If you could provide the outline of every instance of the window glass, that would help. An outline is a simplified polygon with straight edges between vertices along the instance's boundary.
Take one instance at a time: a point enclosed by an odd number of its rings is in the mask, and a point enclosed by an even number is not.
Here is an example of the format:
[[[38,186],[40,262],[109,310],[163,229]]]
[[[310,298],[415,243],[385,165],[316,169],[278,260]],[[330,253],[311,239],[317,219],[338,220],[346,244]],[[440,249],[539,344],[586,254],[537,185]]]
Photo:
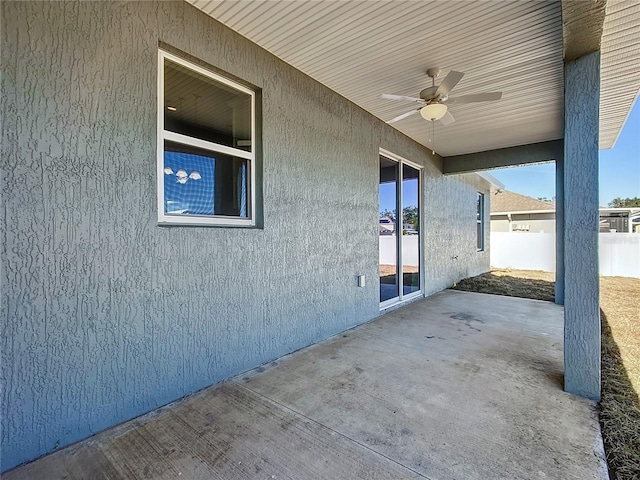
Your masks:
[[[477,250],[482,251],[484,248],[484,195],[478,192],[477,197]]]
[[[419,209],[419,170],[415,169],[408,165],[402,164],[402,224],[403,294],[408,294],[420,290],[420,274],[419,221],[420,216]]]
[[[251,152],[251,95],[237,90],[230,86],[201,74],[166,58],[164,66],[164,128],[169,131]]]
[[[391,299],[399,297],[399,282],[397,260],[398,253],[397,248],[397,186],[399,176],[398,163],[380,155],[379,200],[380,221],[379,230],[379,258],[380,302],[384,302]]]
[[[215,215],[247,217],[247,161],[236,157],[166,141],[165,145],[164,158],[164,210],[167,215]]]

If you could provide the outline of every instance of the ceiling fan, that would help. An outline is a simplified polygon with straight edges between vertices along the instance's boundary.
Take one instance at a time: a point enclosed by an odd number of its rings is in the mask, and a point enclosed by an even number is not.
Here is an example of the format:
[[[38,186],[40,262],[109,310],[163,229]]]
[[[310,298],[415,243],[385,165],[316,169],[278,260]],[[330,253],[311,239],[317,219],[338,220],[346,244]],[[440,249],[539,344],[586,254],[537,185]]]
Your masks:
[[[448,110],[449,105],[501,100],[502,92],[495,92],[467,95],[456,97],[449,97],[449,93],[458,83],[464,75],[464,73],[455,71],[450,71],[441,83],[436,87],[435,80],[440,72],[440,68],[429,68],[426,73],[432,80],[432,86],[424,89],[420,93],[418,98],[406,96],[383,94],[381,98],[419,103],[420,107],[398,116],[386,122],[391,124],[420,112],[423,118],[430,121],[440,120],[443,125],[448,125],[454,122],[454,118]]]

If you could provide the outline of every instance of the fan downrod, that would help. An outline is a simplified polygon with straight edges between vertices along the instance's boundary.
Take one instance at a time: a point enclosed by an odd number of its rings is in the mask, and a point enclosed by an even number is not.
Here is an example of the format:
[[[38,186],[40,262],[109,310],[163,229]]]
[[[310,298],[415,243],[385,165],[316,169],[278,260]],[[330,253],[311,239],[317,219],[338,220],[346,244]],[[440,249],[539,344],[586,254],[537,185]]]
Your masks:
[[[429,103],[435,99],[435,95],[438,87],[436,87],[435,82],[436,77],[441,73],[441,69],[437,67],[433,67],[426,70],[427,75],[432,79],[432,86],[424,89],[419,94],[420,98],[421,98]]]

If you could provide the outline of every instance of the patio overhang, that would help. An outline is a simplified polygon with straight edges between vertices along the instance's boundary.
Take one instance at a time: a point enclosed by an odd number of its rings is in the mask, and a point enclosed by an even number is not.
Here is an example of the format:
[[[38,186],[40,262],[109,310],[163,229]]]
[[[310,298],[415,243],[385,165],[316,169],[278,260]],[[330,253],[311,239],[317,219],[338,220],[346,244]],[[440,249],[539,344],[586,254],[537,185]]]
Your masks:
[[[564,140],[552,140],[534,144],[517,146],[494,150],[447,157],[443,158],[443,173],[448,174],[455,174],[480,171],[517,165],[533,164],[550,162],[562,160],[564,152]]]
[[[640,60],[637,26],[640,15],[640,5],[632,0],[540,2],[422,2],[404,1],[360,2],[356,1],[326,2],[291,1],[239,2],[224,0],[187,0],[195,6],[384,121],[411,109],[412,103],[393,102],[379,97],[384,93],[413,96],[431,83],[425,72],[430,67],[441,67],[439,82],[449,70],[463,71],[465,76],[455,89],[456,96],[487,91],[503,91],[502,101],[451,107],[456,122],[445,127],[436,122],[434,139],[427,122],[417,115],[393,124],[395,128],[443,157],[447,157],[564,139],[564,64],[590,52],[602,50],[601,69],[600,144],[603,149],[613,146],[640,88],[640,74],[635,67]]]

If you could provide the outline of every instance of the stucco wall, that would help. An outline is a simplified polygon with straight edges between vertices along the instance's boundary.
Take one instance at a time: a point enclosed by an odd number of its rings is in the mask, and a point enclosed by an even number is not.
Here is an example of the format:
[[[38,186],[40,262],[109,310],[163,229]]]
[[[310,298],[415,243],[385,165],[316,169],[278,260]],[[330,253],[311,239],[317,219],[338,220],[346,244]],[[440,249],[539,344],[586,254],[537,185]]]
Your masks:
[[[599,303],[599,279],[598,264],[595,260],[598,256],[598,232],[599,226],[598,203],[598,165],[600,73],[600,51],[591,53],[565,64],[565,146],[563,183],[564,213],[564,296],[565,316],[564,329],[565,391],[599,401],[601,384],[601,329]]]
[[[444,176],[435,174],[426,181],[425,218],[424,252],[425,262],[425,293],[428,295],[449,287],[460,279],[474,276],[489,270],[490,224],[490,199],[488,182],[475,174],[467,174]],[[484,212],[485,223],[484,234],[484,251],[477,252],[476,207],[476,196],[478,192],[485,193]]]
[[[2,2],[2,199],[2,443],[2,471],[378,315],[378,149],[382,147],[425,166],[424,227],[426,294],[438,291],[463,277],[489,269],[488,251],[478,254],[475,245],[475,192],[488,186],[478,176],[442,176],[440,159],[379,120],[183,2],[110,3],[106,2]],[[156,224],[156,73],[159,41],[262,88],[263,101],[263,183],[264,229],[160,227]],[[356,287],[359,273],[367,276],[366,288]]]

